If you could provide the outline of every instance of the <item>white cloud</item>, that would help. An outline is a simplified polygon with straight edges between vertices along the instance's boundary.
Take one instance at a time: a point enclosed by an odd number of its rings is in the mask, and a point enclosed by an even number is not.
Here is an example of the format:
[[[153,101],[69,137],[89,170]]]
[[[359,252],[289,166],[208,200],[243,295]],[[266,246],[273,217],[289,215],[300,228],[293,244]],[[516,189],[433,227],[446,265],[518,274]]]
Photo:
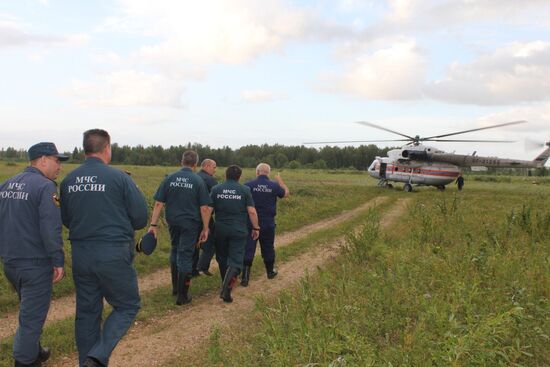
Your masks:
[[[550,100],[550,43],[537,41],[528,43],[512,43],[490,54],[486,54],[469,64],[454,63],[449,69],[445,78],[434,82],[426,88],[426,92],[431,98],[457,103],[485,105],[498,104],[513,104],[525,101]]]
[[[354,94],[367,99],[415,99],[421,97],[421,91],[426,73],[427,63],[426,57],[413,41],[400,41],[388,48],[380,49],[370,54],[364,54],[357,57],[347,67],[345,72],[341,75],[324,77],[324,89],[330,91],[336,91]]]
[[[0,17],[0,48],[7,47],[20,47],[33,45],[37,45],[53,47],[64,47],[79,46],[89,41],[89,36],[82,34],[74,34],[66,36],[49,35],[45,35],[33,33],[27,30],[28,26],[20,21],[7,17]]]
[[[513,0],[389,0],[390,11],[385,18],[388,23],[395,22],[401,25],[408,24],[413,24],[424,29],[434,27],[449,27],[474,22],[488,22],[495,21],[508,24],[515,23],[543,25],[550,26],[550,20],[546,15],[550,8],[550,3],[545,0],[525,0],[521,1]]]
[[[160,106],[178,108],[182,108],[181,97],[184,91],[184,86],[182,80],[169,79],[159,74],[149,74],[133,70],[128,71],[114,72],[101,77],[98,83],[88,83],[77,80],[73,80],[71,89],[66,93],[79,99],[79,104],[85,107],[116,107],[139,106]]]
[[[170,87],[173,80],[204,79],[209,65],[216,64],[240,64],[248,62],[264,54],[282,51],[285,45],[292,40],[304,38],[314,28],[314,20],[305,10],[288,5],[282,0],[268,0],[260,2],[253,0],[236,0],[232,1],[214,0],[199,2],[184,0],[160,0],[153,2],[146,0],[118,0],[120,15],[107,17],[101,25],[96,28],[96,32],[123,32],[142,37],[142,43],[126,57],[107,51],[98,56],[98,61],[108,63],[120,69],[140,69],[153,70],[169,83],[168,89],[179,89]],[[120,105],[132,100],[140,104],[145,100],[152,104],[156,101],[164,105],[168,104],[164,98],[136,96],[136,98],[118,97],[113,99],[122,102],[95,101],[101,104]],[[282,98],[276,96],[246,94],[243,98],[255,101]],[[102,90],[113,90],[113,82],[102,79],[112,85],[105,85]],[[82,90],[93,90],[79,85],[77,89],[83,94]],[[327,25],[323,32],[332,32]]]
[[[263,90],[246,90],[241,93],[241,97],[243,101],[248,102],[254,103],[265,102],[280,100],[287,99],[288,97],[284,95],[277,94],[269,91]]]
[[[123,32],[143,37],[142,43],[126,57],[122,58],[120,54],[105,51],[98,55],[98,61],[122,69],[154,70],[165,81],[199,79],[204,78],[210,65],[215,64],[243,64],[268,53],[281,52],[288,43],[294,40],[303,40],[314,34],[323,39],[343,36],[346,32],[346,27],[320,22],[310,11],[289,5],[284,0],[268,0],[260,2],[253,0],[236,0],[232,1],[214,0],[199,2],[184,0],[160,0],[153,2],[146,0],[118,0],[119,8],[119,15],[106,18],[101,25],[96,28],[96,32]],[[154,100],[165,106],[166,100],[157,98],[121,97],[116,97],[110,102],[104,99],[94,101],[102,105],[112,105],[127,104],[130,99],[140,104],[145,100],[152,104]],[[282,96],[263,91],[248,91],[241,95],[242,100],[255,102],[286,98]],[[87,84],[78,84],[72,88],[84,97],[85,91],[94,91],[99,85],[92,88]],[[113,89],[113,82],[103,78],[103,82],[110,83],[100,88],[104,91]]]
[[[287,41],[302,37],[308,23],[307,14],[302,10],[289,6],[278,0],[272,0],[259,2],[251,0],[240,0],[230,1],[214,0],[201,2],[174,0],[161,0],[153,2],[146,0],[118,0],[123,14],[117,18],[110,17],[100,29],[105,30],[117,29],[149,36],[154,40],[151,44],[140,48],[138,57],[153,64],[182,63],[206,64],[211,63],[243,63],[267,52],[280,51]]]
[[[409,20],[415,12],[416,8],[423,2],[421,1],[405,0],[388,0],[389,5],[391,9],[390,13],[388,15],[388,19],[399,22],[402,21]]]
[[[495,123],[502,122],[524,120],[529,123],[516,126],[514,130],[523,133],[532,135],[537,134],[538,138],[546,141],[550,140],[550,101],[533,105],[516,107],[500,112],[491,114],[480,119],[479,121],[481,125],[486,125],[490,122]]]

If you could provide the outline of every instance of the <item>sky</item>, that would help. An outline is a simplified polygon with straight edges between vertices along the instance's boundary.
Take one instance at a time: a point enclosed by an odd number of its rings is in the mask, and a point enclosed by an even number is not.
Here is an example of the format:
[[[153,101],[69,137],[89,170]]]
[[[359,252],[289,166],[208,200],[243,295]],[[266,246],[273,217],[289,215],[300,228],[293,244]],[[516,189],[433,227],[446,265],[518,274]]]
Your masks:
[[[365,120],[408,135],[432,136],[524,119],[526,124],[459,135],[454,138],[514,140],[511,144],[483,143],[438,143],[433,146],[452,152],[532,160],[541,150],[536,144],[550,140],[550,16],[550,0],[295,0],[200,0],[107,0],[85,1],[61,0],[0,0],[0,147],[26,148],[39,141],[54,141],[60,150],[69,151],[81,144],[82,132],[91,128],[105,128],[119,145],[178,145],[193,142],[214,147],[265,144],[300,145],[304,142],[391,139],[401,137],[355,123]]]

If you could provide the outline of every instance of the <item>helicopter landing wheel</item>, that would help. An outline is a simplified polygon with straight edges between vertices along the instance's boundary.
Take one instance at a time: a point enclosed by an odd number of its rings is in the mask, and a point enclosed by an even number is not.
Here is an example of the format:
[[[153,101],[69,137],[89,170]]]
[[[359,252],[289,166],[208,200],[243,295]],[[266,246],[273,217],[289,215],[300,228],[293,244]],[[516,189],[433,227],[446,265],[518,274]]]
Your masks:
[[[389,183],[387,183],[386,186],[386,188],[391,189],[393,188],[393,185]]]
[[[404,191],[407,192],[411,192],[412,190],[413,189],[411,184],[407,183],[406,183],[403,188]]]
[[[446,188],[444,185],[441,185],[437,186],[437,189],[440,191],[445,191],[445,187]]]

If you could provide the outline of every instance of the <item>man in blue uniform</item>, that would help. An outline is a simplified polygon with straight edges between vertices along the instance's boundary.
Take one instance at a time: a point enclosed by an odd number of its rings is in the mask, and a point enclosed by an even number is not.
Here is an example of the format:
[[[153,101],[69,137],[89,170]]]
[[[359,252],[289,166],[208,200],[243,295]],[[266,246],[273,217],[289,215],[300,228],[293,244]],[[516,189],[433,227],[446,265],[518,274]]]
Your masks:
[[[180,305],[191,302],[191,298],[188,293],[193,269],[193,257],[196,247],[208,239],[208,229],[211,212],[209,205],[211,201],[204,180],[194,173],[198,162],[198,155],[195,151],[189,150],[183,153],[182,162],[182,169],[166,177],[160,185],[154,196],[155,202],[149,230],[157,237],[157,226],[162,208],[166,205],[166,220],[168,224],[171,238],[171,251],[170,260],[173,290],[173,294],[177,294],[176,304]]]
[[[256,179],[244,184],[250,188],[256,207],[259,219],[259,225],[261,229],[259,235],[259,239],[262,257],[264,262],[268,279],[272,279],[278,274],[274,268],[275,256],[275,249],[274,249],[276,205],[278,198],[285,198],[289,196],[289,190],[279,175],[275,176],[276,182],[270,180],[268,176],[271,169],[269,165],[265,163],[260,163],[256,169]],[[241,279],[241,285],[247,286],[249,281],[251,267],[254,259],[256,249],[257,241],[249,237],[246,249],[243,272]]]
[[[56,185],[54,181],[58,176],[61,168],[60,161],[65,161],[69,157],[59,154],[54,144],[44,142],[32,146],[28,152],[30,166],[21,173],[0,184],[0,256],[6,277],[15,289],[20,299],[19,323],[13,342],[13,356],[15,360],[15,366],[41,366],[43,361],[47,360],[50,354],[49,350],[40,346],[40,338],[51,300],[52,284],[60,281],[63,277],[64,256],[61,232],[62,228]]]
[[[94,129],[84,132],[83,146],[86,159],[84,163],[66,176],[61,185],[61,208],[63,223],[69,230],[69,237],[72,247],[72,267],[76,293],[76,308],[75,331],[80,366],[91,367],[108,365],[110,356],[114,348],[130,327],[140,308],[140,300],[136,272],[133,266],[134,250],[134,230],[143,228],[147,223],[147,206],[143,195],[127,173],[109,166],[111,159],[110,135],[104,130]],[[103,298],[111,305],[113,309],[102,325]]]
[[[248,187],[238,183],[242,173],[241,167],[233,165],[227,168],[225,182],[214,187],[211,192],[212,204],[215,213],[216,223],[216,255],[223,281],[220,296],[225,302],[232,302],[231,291],[237,281],[237,277],[242,269],[244,254],[248,233],[248,218],[252,224],[252,231],[251,235],[254,240],[258,238],[259,229],[258,224],[258,219],[252,196]]]
[[[197,271],[202,272],[206,275],[212,275],[209,271],[210,264],[215,251],[214,220],[210,219],[209,234],[207,241],[202,244],[202,251],[199,258],[197,266]],[[201,170],[197,173],[205,182],[209,194],[212,188],[218,183],[214,176],[216,171],[217,166],[215,161],[211,159],[204,159],[201,164]]]
[[[460,173],[455,182],[457,184],[458,190],[458,191],[462,191],[462,189],[464,185],[464,179],[462,175]]]

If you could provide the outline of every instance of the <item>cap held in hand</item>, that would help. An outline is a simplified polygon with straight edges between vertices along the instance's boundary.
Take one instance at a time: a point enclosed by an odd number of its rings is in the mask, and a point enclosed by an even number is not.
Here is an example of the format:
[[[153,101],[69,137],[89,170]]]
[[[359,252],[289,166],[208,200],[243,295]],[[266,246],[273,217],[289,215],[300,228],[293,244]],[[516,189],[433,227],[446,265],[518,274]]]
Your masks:
[[[157,245],[157,240],[152,232],[147,232],[140,240],[136,245],[136,251],[144,253],[146,255],[150,255],[155,249]]]

